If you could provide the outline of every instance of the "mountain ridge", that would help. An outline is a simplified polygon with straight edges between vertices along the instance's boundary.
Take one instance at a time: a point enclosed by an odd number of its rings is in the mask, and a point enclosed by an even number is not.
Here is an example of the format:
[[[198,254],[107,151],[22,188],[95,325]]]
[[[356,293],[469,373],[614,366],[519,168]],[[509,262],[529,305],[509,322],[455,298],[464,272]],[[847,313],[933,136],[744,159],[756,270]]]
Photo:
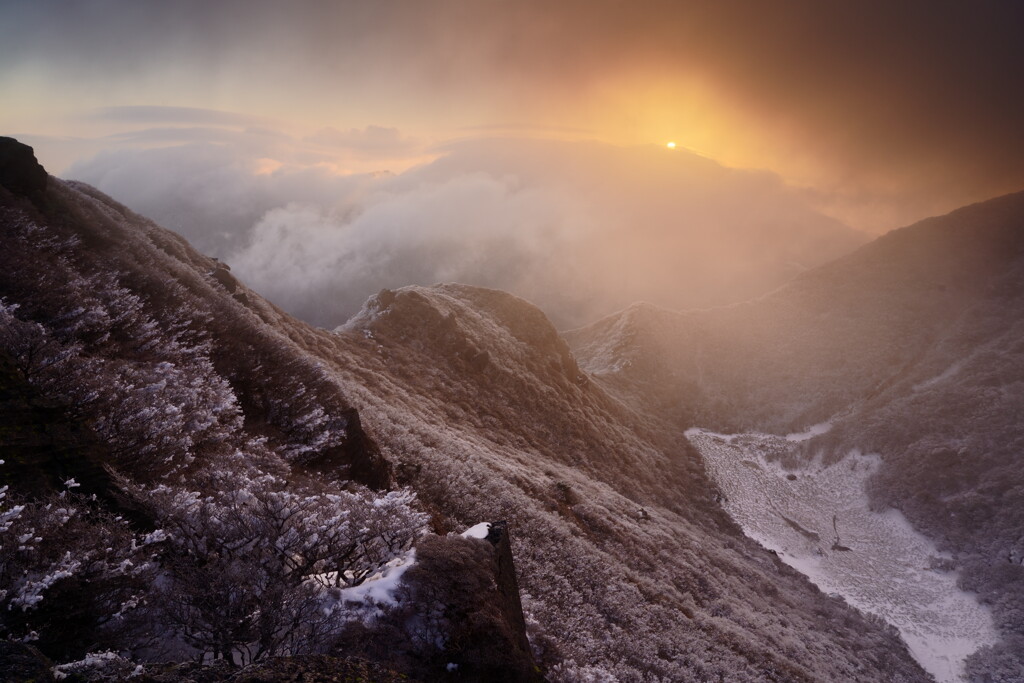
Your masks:
[[[545,314],[508,295],[459,285],[379,294],[363,317],[335,334],[300,323],[221,273],[222,266],[88,187],[53,179],[35,208],[0,192],[8,269],[0,280],[9,329],[53,340],[67,352],[71,382],[43,374],[44,390],[81,399],[88,421],[116,450],[112,465],[149,499],[168,535],[152,559],[179,577],[206,576],[211,584],[238,568],[207,576],[186,551],[211,540],[188,535],[194,505],[210,523],[225,524],[237,515],[239,493],[258,501],[293,500],[304,506],[344,504],[405,539],[421,525],[434,531],[418,543],[477,567],[476,550],[450,534],[482,520],[508,520],[532,653],[550,680],[668,678],[681,681],[723,677],[739,681],[853,680],[880,672],[892,680],[926,680],[893,631],[825,595],[742,534],[717,504],[698,457],[677,428],[656,416],[637,412],[582,376]],[[443,675],[461,660],[472,680],[470,655],[385,622],[355,638],[362,651],[381,656],[383,640],[400,650],[411,671]],[[384,489],[372,492],[352,477],[359,458],[320,469],[316,465],[355,439],[355,426],[374,445],[361,456],[387,462]],[[440,606],[468,612],[425,612],[428,625],[476,624],[485,613],[448,591]],[[397,614],[431,608],[425,590],[453,591],[420,574],[420,581],[398,596]],[[200,599],[210,593],[176,583],[182,600]],[[135,615],[145,622],[160,603],[157,596]],[[208,646],[234,658],[240,653],[217,642]],[[462,570],[433,576],[459,582]],[[227,526],[222,532],[240,535],[246,527]],[[111,631],[111,647],[125,647]],[[120,650],[144,658],[145,650]]]
[[[1024,324],[1024,192],[984,202],[889,233],[854,253],[802,275],[769,295],[735,307],[678,313],[640,306],[565,335],[583,368],[598,382],[634,406],[645,406],[675,423],[732,432],[766,432],[782,435],[828,421],[830,428],[804,441],[782,463],[796,472],[814,462],[835,463],[852,451],[881,454],[883,467],[867,484],[873,506],[901,510],[914,526],[956,557],[962,583],[993,608],[1004,641],[968,661],[968,676],[998,679],[1020,669],[1021,615],[1024,576],[1019,545],[1022,433],[1018,418],[1024,408]]]
[[[892,232],[846,256],[802,274],[780,288],[753,301],[718,308],[678,313],[646,307],[644,321],[635,321],[638,309],[632,308],[587,327],[564,333],[583,367],[610,381],[656,384],[635,372],[609,373],[603,370],[611,363],[630,361],[650,373],[664,372],[676,386],[676,404],[713,406],[699,415],[707,426],[717,427],[715,404],[725,402],[717,412],[748,416],[749,424],[730,424],[729,428],[799,429],[824,420],[853,399],[848,395],[793,399],[801,391],[808,396],[826,382],[857,386],[861,396],[884,379],[877,368],[911,362],[917,353],[985,287],[991,271],[1005,268],[1024,248],[1017,218],[1024,210],[1024,192],[962,208],[944,217],[932,218]],[[878,366],[876,357],[858,356],[866,321],[885,343],[886,366]],[[621,334],[639,335],[637,344],[618,342],[609,329],[615,325]],[[801,364],[796,381],[780,376]],[[625,354],[618,358],[607,345],[619,343]],[[731,358],[727,365],[713,363],[716,356]],[[772,407],[795,402],[787,412]],[[966,218],[977,222],[971,229],[963,227]],[[697,417],[683,413],[683,420]]]

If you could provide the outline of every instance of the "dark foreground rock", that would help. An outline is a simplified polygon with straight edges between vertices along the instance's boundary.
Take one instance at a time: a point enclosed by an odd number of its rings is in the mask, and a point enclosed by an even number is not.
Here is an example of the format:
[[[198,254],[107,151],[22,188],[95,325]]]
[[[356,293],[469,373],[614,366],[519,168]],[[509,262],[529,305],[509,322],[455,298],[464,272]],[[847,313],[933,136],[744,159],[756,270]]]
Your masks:
[[[528,683],[544,680],[530,650],[505,527],[495,524],[503,540],[467,538],[456,536],[426,536],[416,545],[416,563],[404,574],[397,607],[373,624],[354,628],[344,644],[344,650],[374,661],[386,662],[397,670],[420,680],[485,681],[496,683]]]

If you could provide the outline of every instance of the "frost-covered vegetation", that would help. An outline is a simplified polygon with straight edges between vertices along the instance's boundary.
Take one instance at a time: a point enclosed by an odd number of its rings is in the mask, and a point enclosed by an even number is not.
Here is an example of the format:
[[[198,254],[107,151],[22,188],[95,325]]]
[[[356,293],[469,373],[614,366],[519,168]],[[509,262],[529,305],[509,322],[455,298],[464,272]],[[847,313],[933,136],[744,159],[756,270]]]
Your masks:
[[[359,618],[333,593],[359,584],[414,543],[427,521],[409,490],[374,491],[345,476],[345,467],[315,479],[295,466],[327,457],[353,440],[349,407],[317,364],[231,297],[217,297],[216,283],[191,263],[168,257],[188,250],[175,238],[67,185],[51,187],[49,217],[34,215],[33,207],[8,205],[1,209],[4,266],[0,271],[0,348],[5,367],[4,390],[19,395],[29,414],[20,421],[8,411],[5,432],[10,453],[0,469],[5,485],[0,512],[0,636],[34,644],[58,662],[79,661],[91,652],[116,651],[135,661],[171,657],[244,663],[278,655],[330,651],[350,621]],[[55,481],[42,462],[43,490],[23,490],[37,454],[18,434],[38,432],[31,408],[42,400],[61,410],[52,420],[78,426],[71,430],[95,435],[100,453],[88,485]],[[249,317],[250,334],[238,339],[221,334],[239,317]],[[122,253],[108,262],[104,249],[117,244]],[[86,467],[81,462],[52,462],[57,467]]]
[[[518,601],[486,540],[444,536],[486,520],[508,520],[532,654],[551,680],[853,680],[880,676],[895,682],[926,679],[893,632],[825,594],[741,534],[715,502],[715,490],[677,426],[614,399],[579,369],[569,349],[538,309],[503,293],[455,286],[383,292],[348,326],[332,334],[292,320],[235,281],[223,267],[86,186],[52,182],[40,204],[5,198],[1,216],[5,268],[0,269],[5,390],[17,390],[28,425],[44,418],[91,445],[73,464],[90,477],[69,492],[58,474],[73,463],[58,451],[44,457],[26,446],[0,468],[11,487],[3,509],[10,539],[31,536],[32,552],[4,542],[4,600],[22,602],[0,615],[3,637],[35,643],[70,672],[90,668],[133,673],[132,665],[167,658],[243,663],[283,654],[326,652],[394,662],[408,670],[490,681],[533,666],[508,615]],[[415,560],[378,611],[348,603],[355,585],[386,573],[416,540]],[[46,515],[65,508],[75,535],[70,558],[61,551],[62,529]],[[78,616],[57,624],[54,610]]]
[[[533,644],[553,680],[816,680],[854,680],[870,670],[892,680],[924,680],[925,674],[910,663],[895,633],[863,618],[842,601],[822,596],[808,582],[740,534],[714,501],[715,489],[705,476],[698,456],[671,425],[627,409],[583,376],[563,342],[539,312],[527,303],[501,292],[451,285],[382,293],[336,335],[360,360],[338,364],[367,423],[395,461],[398,475],[415,486],[423,501],[444,511],[456,530],[479,519],[505,518],[511,522],[518,571]]]

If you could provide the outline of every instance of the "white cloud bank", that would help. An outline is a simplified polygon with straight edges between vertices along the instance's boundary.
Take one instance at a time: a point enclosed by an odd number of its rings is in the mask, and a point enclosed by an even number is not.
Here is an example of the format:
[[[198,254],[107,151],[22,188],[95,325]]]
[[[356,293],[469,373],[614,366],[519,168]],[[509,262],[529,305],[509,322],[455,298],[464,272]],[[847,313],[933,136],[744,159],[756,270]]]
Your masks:
[[[529,140],[493,140],[451,144],[436,161],[399,174],[339,175],[315,160],[267,164],[273,149],[230,145],[200,144],[107,153],[72,168],[67,175],[90,183],[189,239],[200,249],[226,260],[247,284],[296,315],[323,326],[339,325],[379,288],[454,281],[508,290],[540,305],[561,327],[581,324],[641,299],[676,309],[721,304],[759,295],[801,270],[846,253],[865,237],[818,213],[771,174],[731,170],[685,151]],[[403,137],[392,129],[369,129],[334,135],[337,143],[403,145]]]

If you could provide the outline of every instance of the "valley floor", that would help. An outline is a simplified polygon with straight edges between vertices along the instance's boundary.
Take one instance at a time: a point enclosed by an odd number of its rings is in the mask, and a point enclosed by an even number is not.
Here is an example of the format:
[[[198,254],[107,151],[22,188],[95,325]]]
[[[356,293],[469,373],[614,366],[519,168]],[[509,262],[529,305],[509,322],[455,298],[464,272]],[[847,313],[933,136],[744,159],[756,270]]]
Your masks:
[[[878,616],[897,628],[917,661],[941,683],[963,680],[964,659],[974,651],[998,640],[989,611],[957,586],[957,575],[949,558],[938,551],[932,542],[914,530],[898,510],[872,511],[864,485],[880,464],[878,457],[853,452],[829,467],[813,462],[793,471],[782,468],[777,457],[807,435],[723,434],[692,428],[687,435],[703,456],[709,476],[723,492],[723,506],[746,533],[810,579],[826,593],[837,593],[858,609]]]

